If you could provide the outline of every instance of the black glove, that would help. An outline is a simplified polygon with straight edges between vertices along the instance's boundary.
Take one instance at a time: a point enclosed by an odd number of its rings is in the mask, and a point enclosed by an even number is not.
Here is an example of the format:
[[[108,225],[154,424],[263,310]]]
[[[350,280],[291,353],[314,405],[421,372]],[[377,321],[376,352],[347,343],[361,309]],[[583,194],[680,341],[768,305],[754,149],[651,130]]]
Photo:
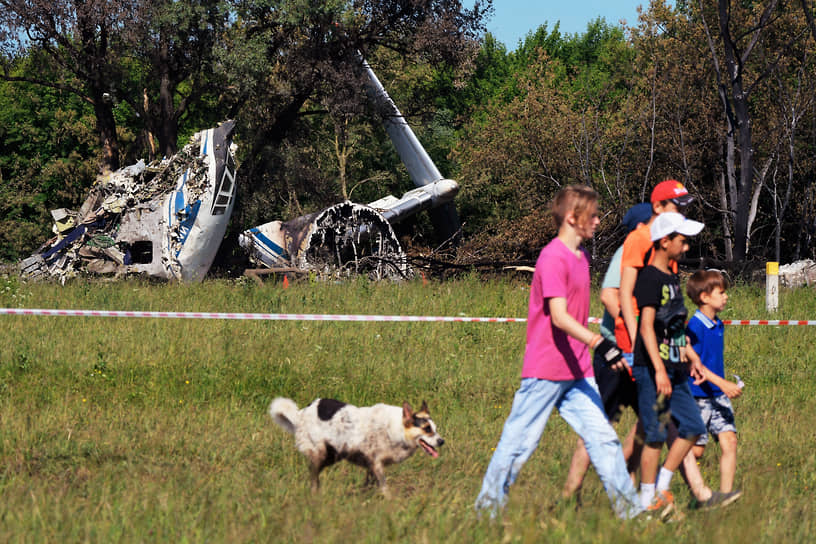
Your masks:
[[[623,351],[613,342],[606,338],[603,338],[595,347],[595,351],[600,353],[604,360],[607,366],[612,366],[623,358]]]

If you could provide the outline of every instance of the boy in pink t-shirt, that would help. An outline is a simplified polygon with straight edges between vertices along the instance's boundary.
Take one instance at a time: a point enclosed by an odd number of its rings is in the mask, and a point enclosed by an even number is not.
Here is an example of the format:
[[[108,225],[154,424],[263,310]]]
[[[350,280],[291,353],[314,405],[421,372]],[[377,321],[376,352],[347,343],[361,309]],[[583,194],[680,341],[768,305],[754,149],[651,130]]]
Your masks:
[[[485,474],[481,491],[475,503],[476,510],[488,510],[493,517],[506,503],[509,488],[516,479],[523,465],[536,449],[552,410],[557,407],[561,415],[583,439],[590,457],[619,517],[628,519],[644,511],[628,473],[618,436],[607,420],[593,375],[589,347],[600,350],[611,367],[625,366],[620,349],[614,343],[587,329],[590,286],[588,254],[579,244],[592,237],[598,224],[597,192],[585,186],[569,186],[559,190],[550,206],[558,234],[542,251],[537,261],[530,292],[526,347],[521,382],[497,447]]]

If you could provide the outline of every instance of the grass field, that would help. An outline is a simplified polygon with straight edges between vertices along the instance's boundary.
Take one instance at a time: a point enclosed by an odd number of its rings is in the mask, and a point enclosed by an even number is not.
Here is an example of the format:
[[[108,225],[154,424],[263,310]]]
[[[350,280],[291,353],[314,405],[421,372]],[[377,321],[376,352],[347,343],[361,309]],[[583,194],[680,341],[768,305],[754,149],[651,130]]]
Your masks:
[[[742,500],[723,511],[688,511],[685,522],[665,525],[621,522],[614,517],[595,473],[588,474],[581,509],[556,503],[576,437],[558,416],[552,417],[540,445],[512,489],[510,505],[499,522],[480,521],[471,509],[518,383],[525,336],[524,324],[291,322],[0,316],[0,541],[7,542],[644,542],[664,539],[707,542],[806,542],[816,530],[816,432],[815,327],[729,326],[726,331],[726,366],[746,381],[745,395],[734,403],[740,432],[737,485],[746,492]],[[116,284],[29,285],[0,277],[0,307],[231,312],[332,313],[526,317],[528,291],[523,281],[480,281],[472,277],[444,283],[371,284],[362,280],[343,284],[297,283],[284,290],[275,282],[260,286],[245,281],[214,281],[196,285],[157,285],[134,281]],[[385,501],[375,490],[363,489],[364,471],[345,463],[325,470],[320,495],[310,494],[305,459],[295,450],[292,437],[273,424],[265,412],[270,400],[282,394],[303,405],[321,395],[360,405],[427,401],[446,443],[437,460],[420,453],[386,472],[394,498]],[[815,319],[816,300],[811,289],[781,292],[779,313],[765,314],[763,287],[734,287],[724,318]],[[717,486],[717,448],[713,445],[700,463],[708,483]],[[672,486],[681,507],[691,503],[690,495],[678,476]],[[600,315],[595,295],[592,315]]]

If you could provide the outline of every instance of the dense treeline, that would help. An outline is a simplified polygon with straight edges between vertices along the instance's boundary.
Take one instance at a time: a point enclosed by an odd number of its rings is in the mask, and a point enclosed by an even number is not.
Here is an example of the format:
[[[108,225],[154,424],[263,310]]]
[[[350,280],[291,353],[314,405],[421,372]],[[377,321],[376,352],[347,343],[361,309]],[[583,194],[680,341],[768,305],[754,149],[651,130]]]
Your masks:
[[[240,193],[231,233],[277,218],[288,219],[345,199],[367,202],[412,186],[365,95],[359,70],[359,53],[368,59],[442,172],[462,184],[457,204],[463,224],[463,242],[454,255],[459,261],[530,259],[552,233],[545,205],[562,184],[586,182],[601,193],[604,222],[592,250],[606,257],[620,241],[619,218],[631,204],[647,199],[651,186],[668,177],[684,182],[697,199],[689,213],[708,225],[690,254],[720,260],[795,260],[814,256],[816,229],[816,28],[811,0],[717,1],[650,2],[637,24],[625,29],[596,20],[582,34],[566,35],[544,23],[511,50],[483,31],[492,8],[489,0],[466,10],[458,0],[344,0],[313,2],[298,0],[172,0],[0,0],[0,51],[3,68],[0,99],[0,261],[11,261],[31,253],[49,234],[49,209],[78,206],[99,171],[171,154],[193,132],[227,118],[238,120]],[[416,251],[440,247],[427,218],[400,232]]]

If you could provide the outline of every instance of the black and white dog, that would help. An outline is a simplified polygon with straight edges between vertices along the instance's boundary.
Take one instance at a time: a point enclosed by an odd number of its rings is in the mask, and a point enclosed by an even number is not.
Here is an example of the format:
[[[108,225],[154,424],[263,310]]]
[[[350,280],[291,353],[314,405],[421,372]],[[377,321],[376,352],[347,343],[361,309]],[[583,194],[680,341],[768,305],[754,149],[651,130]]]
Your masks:
[[[273,420],[284,429],[294,435],[296,448],[308,458],[310,468],[312,491],[319,489],[319,475],[322,469],[344,459],[368,470],[366,484],[377,483],[383,494],[389,496],[385,481],[384,467],[407,459],[419,447],[433,457],[438,457],[437,449],[444,444],[444,440],[438,433],[424,400],[419,411],[413,412],[407,401],[402,407],[380,404],[368,407],[358,407],[331,399],[317,399],[303,409],[299,409],[294,401],[279,397],[272,401],[269,412]]]

